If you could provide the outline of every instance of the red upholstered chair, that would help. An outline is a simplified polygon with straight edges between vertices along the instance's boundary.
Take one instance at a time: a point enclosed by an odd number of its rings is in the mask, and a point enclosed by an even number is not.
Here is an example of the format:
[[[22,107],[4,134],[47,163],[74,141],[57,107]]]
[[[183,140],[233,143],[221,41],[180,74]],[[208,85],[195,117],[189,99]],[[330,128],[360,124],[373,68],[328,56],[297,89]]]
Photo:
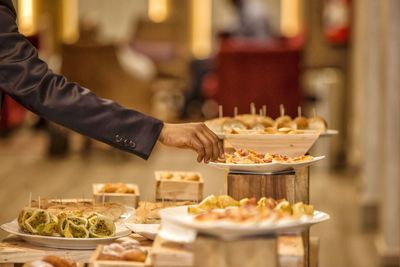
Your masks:
[[[243,41],[232,39],[221,41],[219,50],[216,60],[216,74],[218,81],[218,87],[212,98],[224,107],[224,115],[232,115],[235,106],[239,108],[239,113],[249,113],[249,103],[254,102],[258,108],[265,104],[268,106],[268,115],[274,117],[279,116],[279,104],[285,104],[286,113],[292,116],[296,116],[297,105],[301,104],[302,97],[300,87],[300,74],[301,42],[297,41],[293,42],[281,41],[267,44],[258,42]]]

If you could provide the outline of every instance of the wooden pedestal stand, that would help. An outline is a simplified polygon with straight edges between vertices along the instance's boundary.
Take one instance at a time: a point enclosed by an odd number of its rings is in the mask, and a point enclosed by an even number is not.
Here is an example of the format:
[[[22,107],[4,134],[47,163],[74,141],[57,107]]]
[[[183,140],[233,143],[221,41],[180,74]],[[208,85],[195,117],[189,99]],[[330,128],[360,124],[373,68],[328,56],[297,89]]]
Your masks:
[[[205,236],[200,235],[196,239],[194,246],[194,267],[212,267],[216,266],[221,267],[278,267],[277,243],[277,239],[272,236],[244,238],[239,240],[222,240],[215,237]]]
[[[305,167],[296,170],[277,174],[250,174],[228,173],[227,178],[227,194],[234,198],[238,199],[254,197],[258,199],[262,197],[270,197],[276,199],[284,198],[293,203],[301,201],[306,204],[309,204],[309,167]],[[304,267],[309,267],[309,230],[302,233],[304,249]]]

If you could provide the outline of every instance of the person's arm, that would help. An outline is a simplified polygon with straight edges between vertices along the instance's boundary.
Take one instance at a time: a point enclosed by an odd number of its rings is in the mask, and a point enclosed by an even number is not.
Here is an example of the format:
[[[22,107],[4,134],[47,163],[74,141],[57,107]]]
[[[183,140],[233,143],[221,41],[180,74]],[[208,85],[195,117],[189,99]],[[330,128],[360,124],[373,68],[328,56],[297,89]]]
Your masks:
[[[68,82],[65,77],[55,74],[49,70],[47,64],[38,58],[36,49],[19,33],[15,22],[16,18],[12,9],[0,3],[0,87],[3,91],[28,109],[41,116],[73,130],[123,150],[134,153],[143,158],[148,158],[158,138],[163,126],[162,122],[139,112],[125,108],[112,101],[99,98],[89,90],[80,86],[76,83]]]
[[[16,16],[10,0],[0,0],[0,89],[31,111],[45,118],[85,135],[113,146],[119,149],[134,153],[147,160],[158,138],[164,145],[195,150],[198,154],[198,161],[205,161],[214,160],[219,156],[223,156],[223,147],[217,136],[202,123],[178,124],[165,124],[161,121],[136,111],[125,108],[110,100],[101,99],[89,90],[80,86],[76,83],[68,82],[65,77],[53,73],[48,68],[47,64],[38,58],[37,51],[19,32],[15,22]]]

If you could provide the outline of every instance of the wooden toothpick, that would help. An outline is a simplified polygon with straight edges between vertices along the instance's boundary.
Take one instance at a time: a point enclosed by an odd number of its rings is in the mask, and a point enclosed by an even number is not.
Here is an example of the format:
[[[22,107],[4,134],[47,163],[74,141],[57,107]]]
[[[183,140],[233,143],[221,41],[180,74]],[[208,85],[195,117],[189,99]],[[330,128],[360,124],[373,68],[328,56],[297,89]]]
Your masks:
[[[267,116],[267,106],[265,105],[262,106],[263,111],[263,115],[266,116]]]
[[[32,192],[30,192],[29,195],[29,200],[28,207],[31,208],[32,196]]]
[[[302,111],[301,106],[298,106],[298,117],[301,117],[302,115]]]
[[[223,106],[221,105],[219,105],[219,118],[222,118],[223,116]]]
[[[255,115],[256,113],[256,107],[254,102],[253,101],[250,105],[250,110],[252,115]]]
[[[234,116],[235,118],[238,114],[238,108],[236,105],[234,108]]]
[[[263,116],[263,110],[261,108],[259,111],[259,115],[262,116]]]
[[[38,196],[38,208],[41,209],[41,198],[42,197]]]
[[[283,104],[280,104],[280,110],[281,116],[284,116],[285,115],[285,111],[284,106]]]

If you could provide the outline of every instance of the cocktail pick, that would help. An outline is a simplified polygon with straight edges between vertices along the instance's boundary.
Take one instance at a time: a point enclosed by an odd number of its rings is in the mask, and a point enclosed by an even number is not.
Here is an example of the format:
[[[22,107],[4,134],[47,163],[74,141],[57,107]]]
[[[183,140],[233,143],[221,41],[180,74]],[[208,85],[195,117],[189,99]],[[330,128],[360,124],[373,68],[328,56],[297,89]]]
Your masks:
[[[250,105],[250,110],[252,115],[255,115],[256,113],[256,107],[254,102],[253,101]]]

